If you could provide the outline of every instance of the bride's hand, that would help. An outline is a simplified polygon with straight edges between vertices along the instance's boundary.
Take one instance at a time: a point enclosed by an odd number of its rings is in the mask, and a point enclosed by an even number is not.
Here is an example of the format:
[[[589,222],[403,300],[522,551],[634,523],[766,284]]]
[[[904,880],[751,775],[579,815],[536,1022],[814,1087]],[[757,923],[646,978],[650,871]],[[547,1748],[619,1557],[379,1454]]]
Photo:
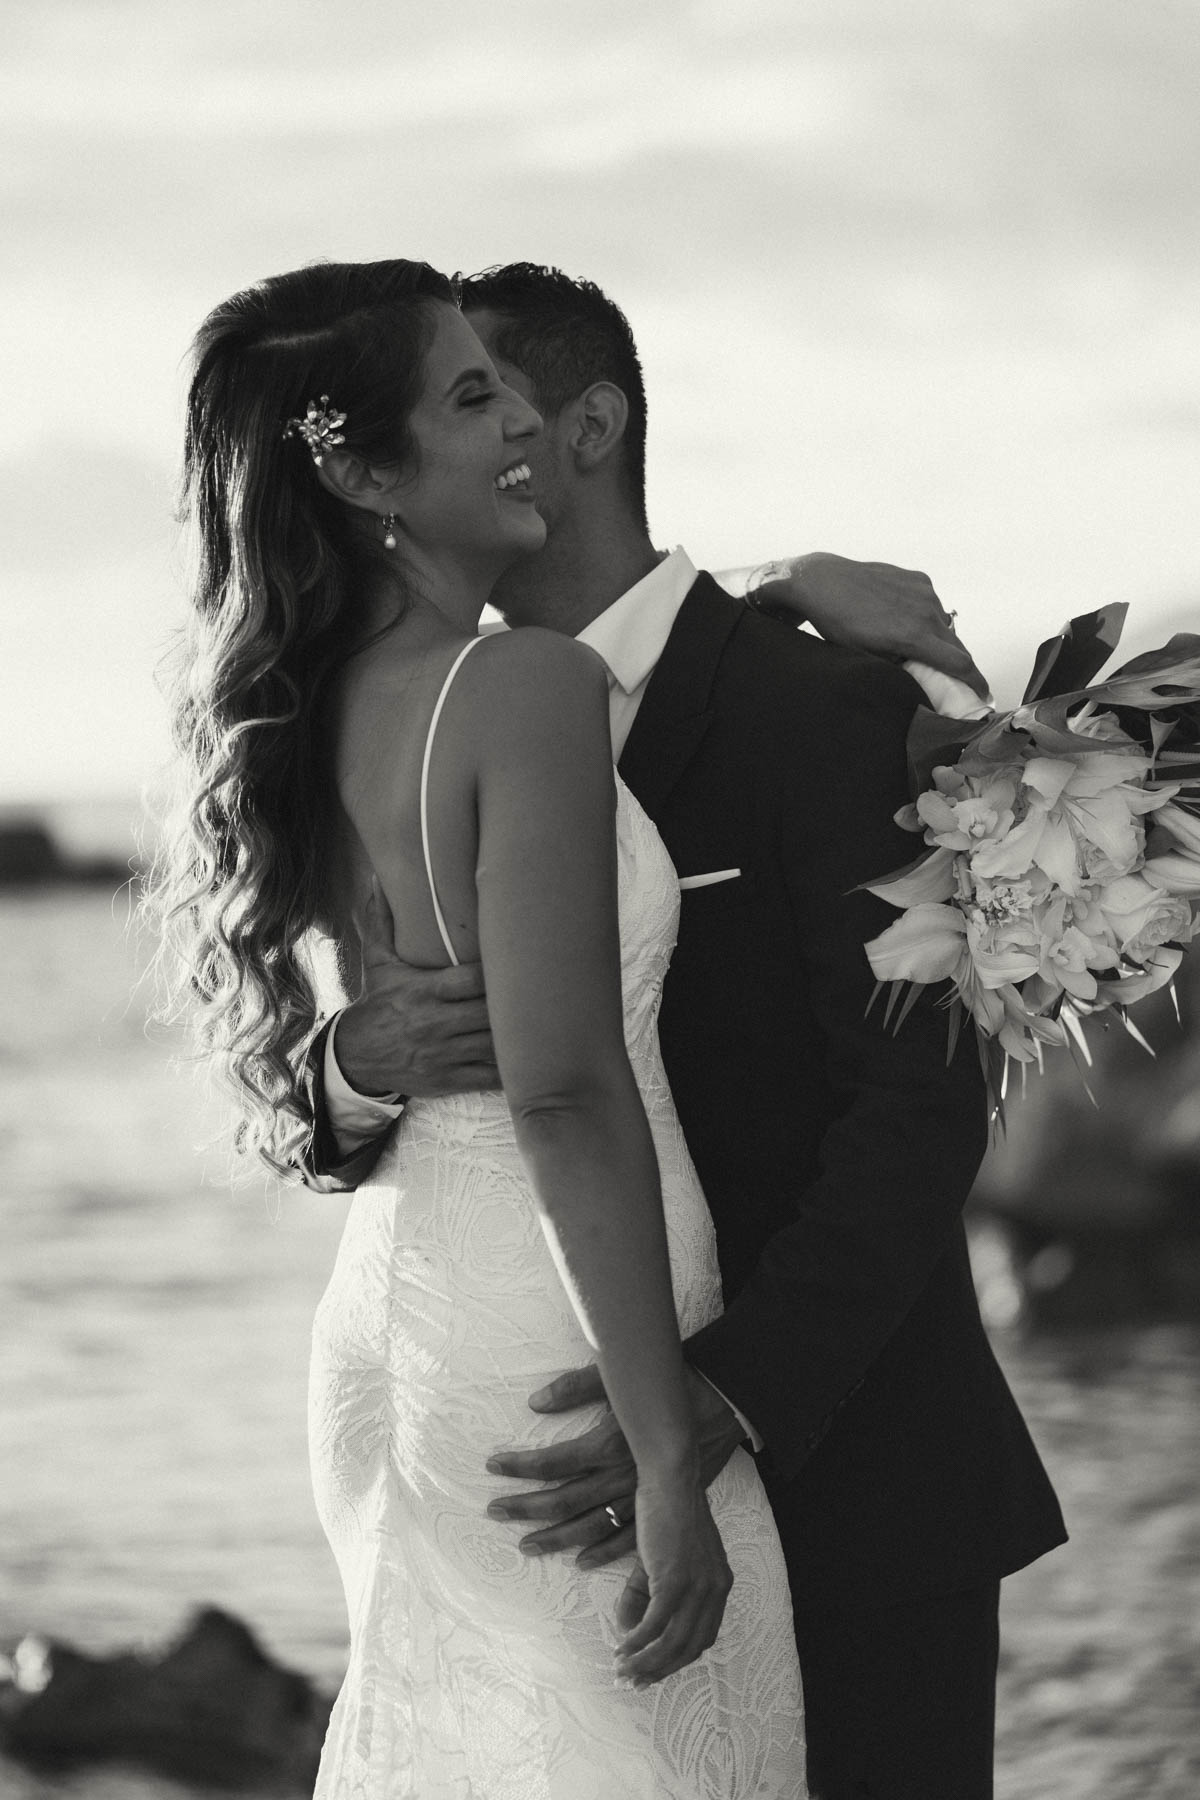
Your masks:
[[[615,1651],[617,1677],[639,1687],[659,1681],[696,1659],[716,1641],[733,1577],[700,1480],[663,1482],[639,1477],[636,1500],[637,1561],[617,1606],[617,1624],[627,1632]]]

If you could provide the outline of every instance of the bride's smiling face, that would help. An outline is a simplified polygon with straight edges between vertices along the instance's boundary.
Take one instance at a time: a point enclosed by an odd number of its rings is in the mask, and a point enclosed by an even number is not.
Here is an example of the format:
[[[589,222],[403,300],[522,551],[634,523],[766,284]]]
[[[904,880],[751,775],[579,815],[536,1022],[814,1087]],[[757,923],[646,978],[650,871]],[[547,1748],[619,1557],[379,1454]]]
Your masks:
[[[449,551],[458,562],[495,565],[497,574],[519,556],[539,550],[547,530],[537,508],[524,452],[541,431],[541,418],[531,404],[503,383],[479,339],[457,308],[439,303],[435,333],[426,357],[424,389],[409,419],[418,454],[415,470],[399,478],[389,499],[405,537],[414,549],[435,555]]]

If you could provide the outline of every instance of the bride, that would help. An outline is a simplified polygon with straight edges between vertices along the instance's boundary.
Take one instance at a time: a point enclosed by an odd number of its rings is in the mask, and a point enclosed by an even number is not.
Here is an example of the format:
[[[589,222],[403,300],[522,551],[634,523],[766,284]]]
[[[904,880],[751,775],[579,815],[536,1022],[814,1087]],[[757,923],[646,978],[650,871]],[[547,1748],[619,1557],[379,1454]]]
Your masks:
[[[679,1342],[721,1310],[714,1235],[658,1060],[656,1012],[678,920],[678,882],[655,830],[611,770],[605,670],[586,647],[539,628],[479,638],[479,614],[500,573],[545,537],[523,455],[541,420],[501,381],[442,277],[421,263],[318,264],[259,284],[215,308],[198,333],[188,405],[184,487],[199,554],[174,725],[191,792],[163,879],[172,932],[197,998],[202,1039],[244,1098],[239,1144],[282,1171],[313,1124],[299,1067],[318,1020],[310,941],[324,931],[353,970],[353,914],[378,880],[404,961],[431,969],[480,958],[503,1091],[414,1102],[371,1185],[358,1190],[313,1336],[312,1461],[319,1512],[344,1577],[352,1654],[323,1755],[317,1800],[732,1800],[804,1793],[799,1683],[784,1562],[752,1460],[739,1450],[706,1494],[700,1478]],[[556,1372],[594,1358],[636,1464],[636,1556],[596,1572],[528,1555],[485,1513],[495,1485],[483,1466],[494,1444],[529,1434],[528,1392]],[[544,1417],[543,1437],[580,1428]]]

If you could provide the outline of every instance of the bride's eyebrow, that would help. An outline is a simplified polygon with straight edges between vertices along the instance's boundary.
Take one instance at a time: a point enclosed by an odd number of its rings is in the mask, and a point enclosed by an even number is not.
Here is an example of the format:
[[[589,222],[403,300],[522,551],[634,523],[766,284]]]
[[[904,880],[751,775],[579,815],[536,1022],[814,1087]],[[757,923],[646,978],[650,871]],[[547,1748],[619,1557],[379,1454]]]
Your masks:
[[[494,372],[490,369],[479,367],[463,371],[455,378],[447,389],[443,397],[448,399],[463,386],[472,383],[490,384],[495,378]]]

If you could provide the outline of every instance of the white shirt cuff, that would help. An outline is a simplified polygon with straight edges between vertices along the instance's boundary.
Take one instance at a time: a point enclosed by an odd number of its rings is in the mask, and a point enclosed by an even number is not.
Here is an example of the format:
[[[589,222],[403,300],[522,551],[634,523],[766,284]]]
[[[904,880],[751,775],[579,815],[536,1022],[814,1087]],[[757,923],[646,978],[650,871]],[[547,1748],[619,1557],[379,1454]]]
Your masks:
[[[932,709],[944,716],[969,720],[983,720],[993,711],[990,696],[983,700],[965,683],[921,662],[909,660],[902,665],[922,688]]]
[[[764,1447],[764,1440],[745,1416],[703,1371],[696,1370],[733,1413],[755,1453],[761,1452]]]
[[[377,1097],[359,1094],[350,1084],[338,1065],[335,1052],[335,1040],[340,1014],[334,1020],[326,1040],[323,1069],[325,1102],[331,1127],[341,1158],[347,1158],[399,1117],[404,1109],[404,1101],[398,1097]]]

